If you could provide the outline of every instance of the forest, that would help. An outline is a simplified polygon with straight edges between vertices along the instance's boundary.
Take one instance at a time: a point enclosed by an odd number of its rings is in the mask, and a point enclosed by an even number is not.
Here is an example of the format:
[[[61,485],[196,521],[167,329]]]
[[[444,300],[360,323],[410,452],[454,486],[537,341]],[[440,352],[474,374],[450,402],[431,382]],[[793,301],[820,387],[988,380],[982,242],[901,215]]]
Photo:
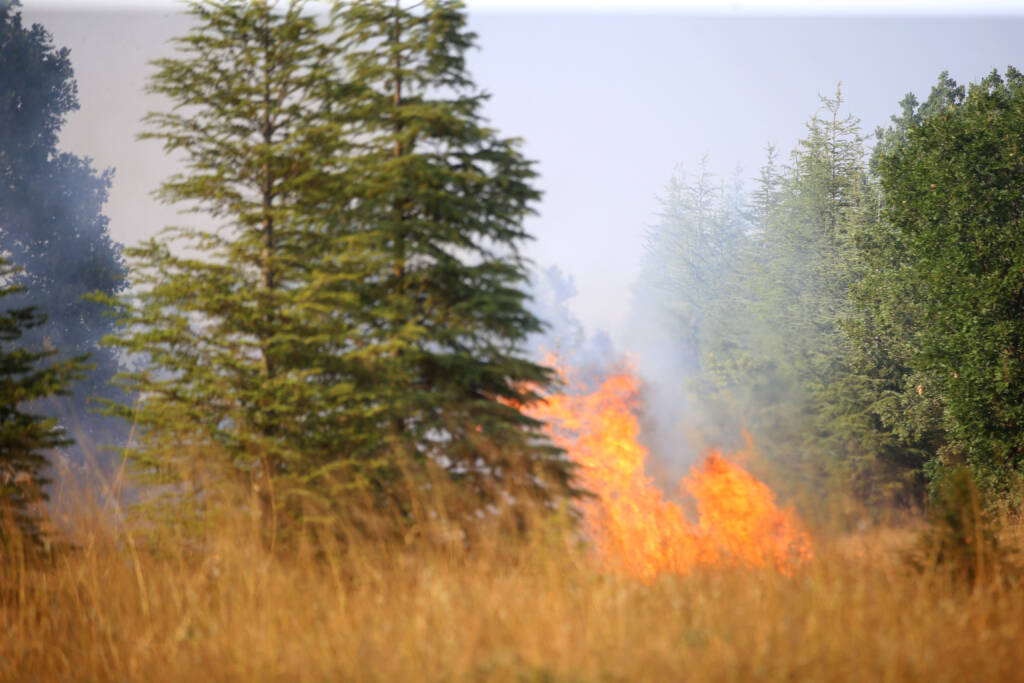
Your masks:
[[[755,182],[714,173],[710,156],[668,178],[649,229],[633,307],[668,365],[656,388],[638,374],[635,354],[583,329],[565,303],[572,279],[530,262],[525,222],[544,207],[537,164],[483,115],[488,96],[470,75],[477,39],[461,1],[194,0],[183,5],[192,26],[152,68],[146,89],[167,105],[146,115],[140,135],[181,165],[155,192],[160,201],[182,209],[182,222],[134,245],[114,241],[104,209],[116,173],[60,147],[60,131],[79,104],[72,56],[40,24],[26,25],[18,0],[0,0],[0,616],[0,680],[825,680],[1015,680],[1022,668],[1024,427],[1024,74],[1010,65],[960,85],[943,71],[928,94],[896,102],[890,123],[870,133],[846,106],[841,85],[821,100],[793,150],[769,147]],[[678,484],[666,471],[667,449],[701,453]]]

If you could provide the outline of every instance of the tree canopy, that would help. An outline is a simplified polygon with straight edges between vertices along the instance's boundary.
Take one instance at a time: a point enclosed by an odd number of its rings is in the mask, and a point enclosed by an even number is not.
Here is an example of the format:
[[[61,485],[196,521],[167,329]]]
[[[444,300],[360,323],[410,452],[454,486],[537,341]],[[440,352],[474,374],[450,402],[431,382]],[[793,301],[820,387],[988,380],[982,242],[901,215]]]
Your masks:
[[[172,228],[129,253],[138,287],[117,301],[123,325],[111,342],[142,360],[137,369],[121,379],[141,400],[114,409],[141,427],[140,438],[127,451],[142,471],[159,481],[189,484],[188,472],[209,468],[249,484],[274,517],[289,504],[330,506],[352,488],[372,491],[380,503],[403,508],[396,486],[411,472],[439,468],[483,500],[494,500],[494,483],[516,484],[524,495],[557,496],[569,491],[569,464],[541,435],[540,424],[519,412],[553,379],[550,371],[528,360],[521,343],[542,325],[525,307],[526,263],[519,250],[529,237],[520,224],[540,194],[529,184],[535,173],[515,145],[484,125],[479,109],[483,99],[466,72],[464,53],[474,43],[459,2],[426,2],[411,9],[379,2],[336,3],[326,21],[309,12],[303,2],[191,2],[194,29],[177,40],[178,56],[158,61],[149,89],[172,100],[173,110],[148,115],[146,136],[164,141],[165,150],[183,154],[185,170],[164,182],[159,195],[216,219],[217,229]]]
[[[46,316],[44,322],[25,331],[24,344],[59,349],[64,358],[89,353],[96,368],[85,380],[74,387],[73,397],[47,409],[87,432],[98,424],[85,405],[89,395],[111,395],[107,383],[119,367],[113,351],[99,347],[100,339],[113,328],[113,320],[104,314],[104,305],[82,297],[96,291],[111,295],[123,290],[127,279],[119,245],[110,238],[107,219],[102,213],[113,171],[96,172],[89,159],[58,150],[58,136],[68,114],[78,109],[77,89],[68,49],[53,47],[52,38],[41,25],[23,26],[17,1],[0,3],[0,245],[7,258],[21,269],[12,277],[26,288],[16,296],[22,305],[35,307]]]
[[[857,242],[877,223],[878,188],[869,171],[867,149],[857,118],[844,113],[839,91],[808,121],[806,136],[798,142],[786,164],[780,165],[772,147],[755,191],[748,196],[740,187],[715,180],[704,162],[697,176],[673,178],[665,197],[659,221],[648,234],[650,256],[645,269],[646,292],[661,303],[663,321],[684,358],[679,364],[692,430],[714,445],[733,444],[746,429],[793,490],[825,491],[825,482],[871,501],[913,501],[919,496],[919,462],[905,462],[905,449],[882,423],[876,404],[881,386],[855,345],[852,286],[863,278],[865,267]]]
[[[964,90],[943,73],[929,98],[922,105],[909,98],[877,152],[876,165],[884,195],[884,218],[878,235],[866,245],[872,270],[860,290],[863,309],[872,315],[907,374],[890,400],[899,408],[888,412],[891,423],[904,434],[939,434],[927,466],[934,479],[961,464],[968,464],[986,489],[1019,504],[1024,445],[1024,250],[1020,222],[1024,207],[1020,194],[1024,173],[1019,156],[1024,144],[1024,76],[1011,66],[1002,77],[996,71]]]
[[[1024,463],[1024,398],[1022,394],[1024,327],[1024,250],[1020,238],[1024,77],[1012,68],[964,88],[943,73],[924,102],[908,94],[889,128],[877,130],[877,143],[870,155],[856,118],[840,115],[841,97],[825,98],[785,166],[776,165],[773,151],[750,198],[709,182],[706,169],[692,179],[673,179],[659,221],[651,230],[645,289],[661,302],[661,314],[687,360],[678,364],[702,423],[698,431],[713,441],[727,441],[746,427],[791,481],[804,481],[810,489],[829,481],[869,502],[920,502],[927,481],[935,492],[949,474],[966,464],[990,499],[1014,508],[1020,504]]]

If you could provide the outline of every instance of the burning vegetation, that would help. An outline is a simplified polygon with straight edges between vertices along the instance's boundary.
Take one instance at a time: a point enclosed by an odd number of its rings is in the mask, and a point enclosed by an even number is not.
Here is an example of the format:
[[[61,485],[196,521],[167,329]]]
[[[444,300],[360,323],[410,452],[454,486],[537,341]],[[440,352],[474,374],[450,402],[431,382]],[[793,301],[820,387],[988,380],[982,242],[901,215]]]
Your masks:
[[[758,193],[714,196],[709,174],[673,183],[650,241],[643,286],[668,298],[637,309],[665,334],[667,378],[692,380],[705,420],[686,410],[692,429],[713,443],[749,424],[767,463],[808,462],[824,492],[872,513],[817,525],[814,542],[797,514],[742,465],[751,455],[709,450],[670,494],[655,485],[640,428],[640,380],[627,368],[559,394],[557,372],[523,350],[554,321],[580,351],[584,330],[555,295],[552,318],[529,310],[526,221],[542,198],[536,171],[517,141],[492,128],[464,57],[475,42],[462,2],[334,1],[324,14],[305,1],[190,2],[191,29],[156,66],[147,88],[174,105],[146,116],[144,133],[182,161],[157,194],[223,225],[173,228],[124,252],[110,240],[101,208],[112,176],[55,147],[63,116],[77,107],[67,50],[55,50],[42,27],[24,28],[16,1],[0,0],[0,83],[39,85],[0,102],[0,291],[49,308],[0,311],[0,511],[0,681],[11,680],[861,680],[1019,680],[1024,667],[1019,515],[1007,531],[995,516],[1024,508],[1024,342],[1019,193],[1024,74],[1012,68],[966,91],[944,75],[929,102],[907,101],[869,160],[857,119],[840,117],[841,96],[824,99],[787,167],[764,166]],[[64,397],[79,403],[113,373],[127,359],[108,409],[132,434],[121,447],[125,468],[97,489],[66,496],[75,479],[61,475],[50,507],[43,506],[49,448],[69,446],[67,426],[23,411],[34,399]],[[933,489],[929,521],[871,526],[899,504],[922,502],[926,479]],[[72,387],[89,349],[97,363],[88,391]],[[613,353],[609,338],[594,337],[591,350],[606,361]],[[130,485],[135,513],[124,514],[120,492]],[[573,287],[556,269],[544,276],[557,287]],[[26,128],[33,101],[49,103]],[[109,306],[111,323],[87,323]]]
[[[773,566],[786,574],[811,558],[811,541],[792,508],[778,508],[772,491],[725,454],[711,450],[679,485],[695,502],[697,522],[690,522],[682,505],[667,499],[644,471],[649,451],[640,443],[640,426],[635,412],[639,404],[638,381],[629,369],[607,376],[595,390],[548,396],[546,403],[534,410],[534,416],[547,421],[552,438],[577,465],[580,485],[595,496],[581,502],[585,527],[603,563],[628,576],[650,579],[663,572],[683,574],[698,566],[741,565],[754,567]]]

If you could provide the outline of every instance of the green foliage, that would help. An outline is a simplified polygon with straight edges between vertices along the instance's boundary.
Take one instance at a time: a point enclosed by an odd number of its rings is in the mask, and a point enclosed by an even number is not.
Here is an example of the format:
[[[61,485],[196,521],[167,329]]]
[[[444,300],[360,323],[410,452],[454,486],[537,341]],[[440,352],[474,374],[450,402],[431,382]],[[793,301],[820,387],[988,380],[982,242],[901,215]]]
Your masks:
[[[440,1],[410,8],[379,2],[338,3],[334,15],[341,26],[345,73],[352,89],[347,101],[354,111],[351,164],[349,229],[369,237],[379,256],[360,283],[362,325],[371,330],[364,344],[372,352],[368,389],[377,407],[371,432],[389,432],[396,448],[441,462],[468,486],[482,489],[488,479],[518,479],[522,486],[536,478],[564,491],[569,485],[565,458],[538,436],[540,424],[522,414],[518,407],[533,402],[555,380],[550,370],[530,361],[521,349],[528,335],[541,330],[541,322],[526,308],[527,263],[519,251],[529,237],[521,224],[540,195],[532,184],[536,172],[519,151],[519,140],[504,138],[485,125],[480,110],[488,95],[477,91],[466,70],[465,53],[474,45],[475,35],[467,31],[465,12],[460,2]]]
[[[864,142],[857,119],[841,115],[841,96],[822,98],[822,110],[807,123],[807,131],[784,168],[777,165],[773,148],[749,203],[738,189],[714,188],[705,167],[691,183],[676,179],[670,185],[660,223],[651,230],[647,283],[658,299],[674,340],[690,358],[680,365],[691,376],[689,401],[705,414],[699,430],[719,444],[736,440],[744,428],[796,488],[820,491],[826,481],[870,501],[913,501],[918,484],[913,463],[904,462],[905,447],[883,425],[876,405],[880,383],[852,340],[858,335],[849,289],[863,277],[865,267],[858,250],[858,239],[877,222],[878,193],[869,173]]]
[[[45,488],[48,483],[46,450],[71,444],[54,418],[41,417],[32,410],[33,403],[52,396],[67,394],[70,383],[84,374],[84,357],[53,361],[56,350],[34,351],[24,345],[22,337],[25,332],[43,324],[44,318],[35,308],[7,308],[0,313],[0,517],[12,520],[24,535],[37,541],[41,540],[38,504],[46,498]],[[23,288],[19,285],[9,283],[18,270],[4,261],[0,262],[0,299],[18,294]]]
[[[750,334],[743,315],[749,296],[750,273],[745,269],[754,246],[750,234],[750,217],[738,188],[721,182],[711,173],[706,156],[694,175],[680,170],[669,182],[662,199],[657,222],[648,229],[645,259],[638,294],[642,299],[638,304],[658,317],[659,328],[666,337],[662,344],[675,350],[674,366],[683,374],[697,380],[675,388],[689,403],[711,409],[689,415],[691,420],[700,418],[699,431],[712,442],[737,437],[736,424],[729,417],[735,404],[744,402],[738,391],[729,390],[734,374],[753,360]]]
[[[523,218],[538,195],[529,183],[535,174],[511,142],[482,125],[478,109],[483,99],[466,74],[463,53],[473,44],[459,3],[431,2],[411,10],[376,2],[338,3],[324,22],[298,2],[192,2],[193,30],[178,40],[178,57],[160,60],[149,89],[172,100],[173,110],[148,115],[146,135],[184,159],[185,171],[165,181],[159,194],[167,202],[182,202],[220,222],[216,229],[168,228],[160,237],[130,251],[136,288],[118,301],[123,328],[111,341],[140,360],[122,382],[141,397],[137,404],[113,409],[138,425],[140,434],[127,453],[149,479],[202,501],[210,494],[199,482],[238,481],[252,488],[263,510],[278,518],[288,505],[325,512],[352,489],[373,492],[380,504],[409,505],[400,492],[407,481],[439,466],[486,500],[495,480],[514,479],[542,497],[567,491],[569,469],[563,456],[539,436],[539,425],[518,411],[552,381],[550,371],[528,361],[517,346],[541,323],[524,309]]]
[[[984,493],[1013,506],[1018,504],[1024,467],[1024,243],[1020,227],[1022,207],[1018,189],[1024,181],[1020,155],[1024,145],[1024,77],[1011,67],[1002,78],[995,72],[965,90],[943,74],[927,103],[916,107],[909,101],[875,158],[885,198],[884,221],[865,246],[871,269],[861,292],[862,306],[872,315],[895,362],[905,368],[899,388],[891,395],[888,419],[901,433],[922,437],[935,444],[928,470],[937,478],[947,469],[967,464]]]
[[[840,324],[848,309],[848,286],[854,277],[851,234],[870,216],[865,209],[870,204],[865,169],[865,155],[858,120],[850,116],[840,117],[841,99],[838,93],[834,99],[822,98],[823,112],[807,123],[807,136],[797,144],[789,165],[780,178],[778,201],[763,218],[763,271],[758,286],[756,306],[765,320],[765,327],[777,334],[773,354],[785,392],[779,405],[784,411],[784,428],[792,436],[781,441],[770,433],[767,440],[791,451],[785,457],[798,462],[803,478],[812,480],[833,468],[845,469],[851,465],[846,440],[856,439],[857,425],[837,422],[854,406],[837,407],[837,402],[851,399],[848,384],[851,372],[845,357]],[[859,476],[849,471],[842,479]]]
[[[772,328],[783,331],[787,340],[784,354],[797,379],[791,391],[802,398],[803,442],[794,446],[804,455],[805,467],[821,472],[834,484],[868,503],[914,504],[921,500],[920,462],[883,421],[878,402],[886,379],[858,343],[865,336],[850,294],[869,270],[859,248],[863,234],[873,232],[878,221],[879,189],[869,172],[866,149],[857,118],[839,115],[842,103],[839,91],[835,97],[822,99],[825,116],[815,116],[808,125],[808,136],[799,143],[790,172],[784,178],[782,199],[766,220],[766,240],[772,260],[768,289],[778,296],[771,308]]]
[[[1018,507],[1024,485],[1024,248],[1020,231],[1024,110],[1024,77],[1011,67],[1003,78],[994,73],[966,90],[943,73],[926,102],[907,95],[891,127],[881,131],[869,165],[857,119],[840,117],[841,98],[823,98],[823,114],[812,118],[787,167],[778,169],[771,154],[752,199],[749,224],[722,193],[709,195],[704,173],[688,186],[671,185],[662,221],[652,232],[648,281],[665,303],[663,313],[690,358],[686,367],[695,379],[692,402],[709,407],[712,439],[723,440],[747,427],[764,450],[807,485],[830,479],[870,502],[920,500],[925,479],[932,481],[935,495],[951,470],[965,463],[992,506]]]
[[[105,385],[117,369],[117,359],[110,349],[101,349],[97,343],[114,326],[101,304],[83,299],[83,295],[95,291],[113,295],[125,286],[125,268],[118,245],[110,239],[106,217],[101,214],[113,172],[96,173],[89,160],[57,150],[58,135],[68,113],[78,109],[77,90],[67,48],[55,49],[49,35],[41,25],[23,26],[17,2],[0,2],[0,236],[3,254],[22,269],[14,278],[26,289],[16,297],[21,306],[34,307],[45,314],[46,321],[25,331],[25,344],[59,349],[65,358],[90,353],[96,368],[86,381],[76,385],[74,397],[47,407],[48,412],[85,420],[87,396],[97,393],[110,395]],[[91,419],[88,426],[99,426]]]

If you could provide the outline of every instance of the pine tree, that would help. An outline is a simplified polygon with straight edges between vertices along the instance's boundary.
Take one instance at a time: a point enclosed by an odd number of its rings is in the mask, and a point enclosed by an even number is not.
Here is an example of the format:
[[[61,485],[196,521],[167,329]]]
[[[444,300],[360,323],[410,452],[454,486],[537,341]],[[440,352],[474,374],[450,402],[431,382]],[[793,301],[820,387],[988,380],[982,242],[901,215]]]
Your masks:
[[[54,418],[42,417],[32,410],[33,403],[52,396],[66,394],[71,382],[84,374],[84,356],[53,362],[56,350],[33,350],[25,346],[22,338],[24,333],[43,324],[45,318],[34,308],[7,308],[0,313],[0,515],[13,522],[22,534],[37,542],[41,540],[39,503],[46,499],[48,459],[46,453],[50,449],[70,445],[70,440]],[[0,299],[20,293],[24,287],[9,283],[18,270],[5,261],[0,262],[0,295]],[[5,540],[5,527],[0,523],[0,542]]]
[[[746,304],[749,259],[753,241],[749,214],[740,188],[728,189],[710,170],[709,158],[703,157],[696,173],[690,174],[680,170],[671,179],[662,198],[657,220],[647,231],[644,270],[637,291],[637,305],[657,317],[664,338],[660,344],[675,349],[671,361],[675,373],[684,378],[671,389],[676,399],[687,402],[686,414],[691,426],[711,444],[719,445],[740,439],[740,386],[732,382],[748,353],[749,340],[744,322],[750,319]]]
[[[783,450],[810,484],[823,478],[869,502],[913,502],[920,486],[913,466],[908,466],[904,448],[882,422],[879,401],[885,387],[860,353],[850,335],[858,335],[850,291],[864,276],[865,268],[857,248],[858,239],[877,221],[877,187],[870,177],[865,146],[857,118],[841,115],[843,101],[838,89],[834,98],[822,98],[822,114],[813,116],[782,178],[780,199],[766,217],[764,239],[768,263],[763,289],[767,297],[764,315],[777,336],[778,359],[784,391],[785,418],[776,423],[786,435],[767,439],[775,447]]]
[[[531,184],[536,173],[518,150],[518,140],[503,138],[484,124],[480,109],[488,96],[474,88],[464,58],[476,37],[466,30],[465,10],[460,2],[429,0],[411,7],[375,1],[336,4],[335,15],[342,23],[346,69],[353,88],[353,175],[348,191],[353,209],[347,216],[349,228],[370,236],[383,260],[362,281],[361,311],[376,352],[368,388],[379,410],[373,430],[389,434],[389,444],[416,459],[430,459],[482,496],[495,479],[547,497],[569,490],[570,469],[564,457],[540,436],[539,424],[519,411],[554,381],[550,371],[528,359],[522,347],[527,337],[541,329],[541,323],[526,307],[527,264],[520,250],[529,237],[521,224],[540,195]]]
[[[826,480],[869,501],[911,501],[920,487],[920,467],[912,451],[884,422],[888,386],[884,375],[858,342],[869,337],[862,318],[854,314],[850,290],[866,273],[857,245],[877,219],[877,188],[870,176],[858,120],[843,114],[840,93],[833,98],[822,98],[822,112],[812,117],[787,166],[778,168],[772,147],[749,212],[733,210],[724,198],[704,203],[704,173],[688,184],[675,183],[670,189],[664,215],[652,233],[648,279],[660,283],[669,318],[686,323],[673,327],[673,342],[692,353],[692,413],[705,415],[699,431],[715,443],[730,443],[746,428],[776,467],[784,472],[786,484],[809,491],[820,490]]]
[[[411,472],[437,466],[480,489],[518,475],[545,496],[558,490],[543,482],[550,473],[564,489],[569,470],[561,454],[539,437],[539,425],[519,412],[551,379],[550,371],[525,359],[516,346],[541,323],[523,308],[526,265],[517,248],[528,237],[519,224],[537,194],[527,183],[534,174],[509,140],[499,139],[479,122],[480,94],[470,94],[461,54],[471,44],[460,6],[446,3],[409,11],[369,2],[338,6],[324,22],[299,2],[194,2],[189,6],[196,28],[178,40],[179,56],[159,61],[150,89],[173,100],[174,110],[147,116],[147,134],[183,157],[186,169],[163,184],[160,193],[167,202],[183,202],[221,222],[216,229],[174,228],[129,253],[138,286],[119,302],[123,329],[112,341],[141,361],[122,380],[141,400],[114,409],[141,429],[128,455],[151,480],[176,484],[175,495],[201,494],[204,478],[235,479],[252,487],[269,519],[281,519],[288,491],[323,510],[343,501],[347,489],[362,488],[380,502],[408,509],[399,492]]]
[[[139,436],[126,452],[149,481],[182,484],[179,495],[199,494],[204,476],[249,485],[272,520],[280,512],[282,490],[303,485],[331,470],[348,468],[360,451],[345,410],[358,399],[352,387],[353,361],[343,353],[357,347],[353,295],[346,283],[353,277],[352,264],[370,256],[359,248],[360,236],[337,232],[345,130],[337,105],[336,53],[328,31],[300,2],[261,2],[194,2],[189,5],[195,28],[177,40],[178,56],[159,60],[148,90],[171,99],[174,109],[147,115],[144,137],[162,140],[166,151],[182,155],[185,169],[162,184],[159,197],[210,217],[216,227],[171,227],[152,240],[126,251],[134,270],[134,291],[115,302],[121,314],[121,330],[109,341],[136,357],[135,369],[121,377],[122,384],[140,397],[134,405],[114,405],[112,410],[138,426]]]

